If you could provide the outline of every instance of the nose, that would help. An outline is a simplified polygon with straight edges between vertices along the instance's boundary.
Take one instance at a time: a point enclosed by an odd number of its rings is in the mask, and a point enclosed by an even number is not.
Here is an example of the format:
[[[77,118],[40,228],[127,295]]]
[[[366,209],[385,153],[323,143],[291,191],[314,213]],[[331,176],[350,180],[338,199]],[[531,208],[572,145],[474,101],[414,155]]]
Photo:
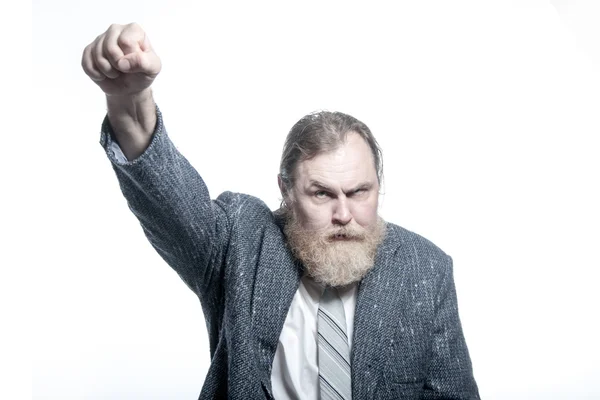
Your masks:
[[[348,206],[346,198],[338,198],[335,202],[332,217],[332,223],[335,225],[345,225],[349,223],[352,219],[352,215]]]

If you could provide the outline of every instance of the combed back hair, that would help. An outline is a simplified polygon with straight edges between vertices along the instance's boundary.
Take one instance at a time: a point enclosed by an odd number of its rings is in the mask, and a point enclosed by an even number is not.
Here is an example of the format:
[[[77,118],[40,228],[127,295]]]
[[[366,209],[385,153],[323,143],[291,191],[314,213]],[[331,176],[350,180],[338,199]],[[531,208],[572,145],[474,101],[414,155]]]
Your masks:
[[[286,194],[295,185],[295,171],[299,163],[305,160],[311,159],[319,154],[335,150],[345,143],[348,132],[354,132],[361,136],[369,146],[372,153],[379,184],[381,184],[383,177],[383,169],[382,152],[375,138],[366,124],[349,115],[340,112],[318,111],[307,115],[302,118],[293,126],[288,134],[284,146],[280,166],[280,175]]]

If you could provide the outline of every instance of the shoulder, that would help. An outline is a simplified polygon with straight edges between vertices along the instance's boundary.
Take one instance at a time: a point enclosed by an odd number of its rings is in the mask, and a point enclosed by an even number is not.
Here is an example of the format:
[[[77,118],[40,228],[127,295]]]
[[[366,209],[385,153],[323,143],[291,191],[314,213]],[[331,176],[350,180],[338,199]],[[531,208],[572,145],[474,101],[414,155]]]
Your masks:
[[[418,234],[393,223],[387,223],[386,237],[385,241],[389,242],[388,246],[399,249],[405,249],[409,248],[413,251],[436,258],[445,258],[449,256],[438,246],[426,238]]]
[[[226,191],[218,196],[215,200],[215,203],[227,211],[238,212],[246,211],[247,212],[271,213],[270,209],[267,206],[261,199],[248,194]]]
[[[215,206],[221,208],[227,216],[229,221],[238,224],[257,227],[266,222],[275,222],[274,214],[262,200],[254,196],[242,193],[226,191],[219,195],[214,201]]]
[[[414,232],[392,223],[387,223],[386,236],[381,246],[381,251],[391,257],[395,264],[404,266],[414,270],[436,274],[445,271],[451,267],[451,257],[435,244],[426,238]]]

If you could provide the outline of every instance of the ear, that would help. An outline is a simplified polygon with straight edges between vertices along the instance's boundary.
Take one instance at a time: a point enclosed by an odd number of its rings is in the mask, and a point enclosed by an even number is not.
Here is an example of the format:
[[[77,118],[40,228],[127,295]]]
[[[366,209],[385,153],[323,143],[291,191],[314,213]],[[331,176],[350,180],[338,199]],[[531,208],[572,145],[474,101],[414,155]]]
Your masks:
[[[282,179],[280,174],[277,175],[279,189],[282,196],[284,198],[286,197],[286,193],[285,186]]]
[[[293,193],[292,189],[286,187],[286,186],[280,174],[278,176],[278,184],[282,198],[282,204],[286,204],[290,206],[293,201]]]

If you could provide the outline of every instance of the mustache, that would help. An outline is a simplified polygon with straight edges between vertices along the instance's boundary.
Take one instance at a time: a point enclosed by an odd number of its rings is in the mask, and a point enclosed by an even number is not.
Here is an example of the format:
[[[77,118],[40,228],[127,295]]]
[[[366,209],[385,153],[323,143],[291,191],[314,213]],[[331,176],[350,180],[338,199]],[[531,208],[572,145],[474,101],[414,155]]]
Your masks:
[[[325,231],[323,234],[324,237],[330,240],[340,239],[351,240],[364,240],[368,234],[364,228],[356,226],[343,226],[341,227],[331,228]]]

